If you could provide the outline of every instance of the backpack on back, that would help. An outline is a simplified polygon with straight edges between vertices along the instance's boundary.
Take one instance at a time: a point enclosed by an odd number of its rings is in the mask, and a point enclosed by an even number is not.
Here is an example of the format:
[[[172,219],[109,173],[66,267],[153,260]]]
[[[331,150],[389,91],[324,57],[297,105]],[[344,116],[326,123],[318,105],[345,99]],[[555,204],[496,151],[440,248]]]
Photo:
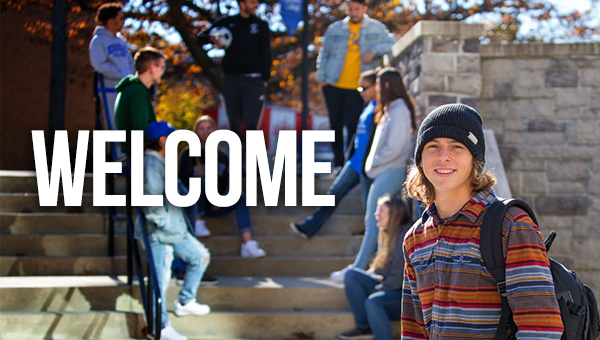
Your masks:
[[[595,297],[591,289],[580,281],[576,273],[549,257],[550,267],[555,287],[556,296],[560,310],[564,328],[561,340],[597,340],[599,324],[598,307]],[[498,201],[492,204],[485,213],[481,227],[480,246],[484,264],[497,282],[498,290],[502,298],[502,313],[495,339],[500,340],[504,339],[507,325],[511,326],[513,337],[516,333],[517,328],[512,319],[512,315],[508,302],[506,292],[506,265],[504,261],[502,239],[502,225],[505,215],[509,208],[515,206],[525,211],[537,225],[538,223],[532,210],[524,201],[517,199],[508,199],[498,198]],[[548,252],[556,235],[556,232],[552,231],[544,243]]]

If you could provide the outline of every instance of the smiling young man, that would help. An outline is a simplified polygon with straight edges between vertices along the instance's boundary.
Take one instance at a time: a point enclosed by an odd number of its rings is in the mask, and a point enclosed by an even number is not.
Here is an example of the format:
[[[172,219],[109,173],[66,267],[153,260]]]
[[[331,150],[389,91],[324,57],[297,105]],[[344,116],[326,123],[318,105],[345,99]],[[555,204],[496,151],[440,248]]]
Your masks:
[[[501,298],[495,280],[485,267],[480,250],[480,237],[482,218],[489,206],[497,200],[492,187],[496,181],[493,175],[484,171],[485,161],[485,143],[480,115],[474,109],[462,104],[440,106],[426,117],[418,132],[414,165],[409,174],[406,183],[408,194],[428,204],[423,215],[407,233],[404,243],[405,264],[402,309],[402,339],[494,339],[501,314]],[[563,326],[541,232],[528,215],[521,208],[513,207],[508,210],[503,222],[502,242],[506,265],[506,288],[508,301],[518,332],[511,335],[508,326],[506,338],[529,339],[561,339]]]
[[[317,61],[317,68],[316,79],[321,84],[329,116],[331,129],[335,131],[335,140],[333,144],[335,173],[339,173],[344,165],[344,150],[343,127],[347,127],[348,137],[355,135],[358,121],[364,102],[357,90],[361,73],[381,66],[381,57],[391,51],[391,47],[395,42],[395,37],[389,31],[385,25],[376,20],[369,18],[366,14],[368,8],[365,4],[365,0],[350,0],[345,3],[348,15],[345,19],[333,23],[327,29]],[[348,143],[353,143],[349,137]]]

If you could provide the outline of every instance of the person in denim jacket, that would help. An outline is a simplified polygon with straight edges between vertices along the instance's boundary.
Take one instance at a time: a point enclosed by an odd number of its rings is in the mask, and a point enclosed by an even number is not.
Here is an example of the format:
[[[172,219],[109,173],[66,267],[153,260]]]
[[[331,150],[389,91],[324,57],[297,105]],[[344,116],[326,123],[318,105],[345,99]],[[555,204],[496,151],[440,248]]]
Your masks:
[[[155,266],[159,280],[162,302],[161,320],[162,324],[161,339],[168,340],[187,340],[187,337],[177,332],[168,320],[168,315],[166,307],[166,293],[171,277],[171,266],[175,256],[188,263],[183,286],[179,294],[179,299],[174,302],[174,312],[175,316],[196,315],[207,315],[210,311],[210,307],[196,302],[196,294],[203,275],[210,262],[210,254],[207,248],[194,237],[190,231],[191,225],[183,208],[173,205],[165,198],[165,145],[167,136],[175,130],[168,122],[155,122],[148,126],[146,133],[149,142],[146,144],[144,156],[144,195],[160,195],[164,197],[162,206],[152,206],[142,207],[146,221],[146,225]],[[140,224],[137,220],[135,233],[137,239],[141,235]]]
[[[391,47],[395,42],[395,38],[389,31],[385,25],[378,21],[370,18],[366,14],[367,8],[363,0],[352,0],[347,2],[348,16],[344,19],[331,24],[325,34],[323,43],[317,59],[317,68],[316,79],[321,84],[329,115],[330,125],[335,132],[335,141],[333,142],[334,164],[338,173],[344,163],[344,152],[343,129],[345,125],[349,136],[353,136],[356,132],[356,128],[364,103],[357,89],[361,73],[381,66],[381,57],[391,51]]]

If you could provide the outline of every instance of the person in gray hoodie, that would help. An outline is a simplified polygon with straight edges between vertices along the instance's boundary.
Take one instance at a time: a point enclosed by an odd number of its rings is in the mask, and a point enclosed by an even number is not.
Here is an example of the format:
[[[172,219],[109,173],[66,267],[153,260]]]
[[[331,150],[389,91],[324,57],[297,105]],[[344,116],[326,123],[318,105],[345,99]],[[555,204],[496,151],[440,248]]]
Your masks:
[[[117,93],[115,87],[119,81],[128,75],[133,75],[135,72],[134,61],[131,52],[129,51],[128,44],[120,32],[123,28],[125,16],[122,10],[124,6],[120,3],[108,3],[101,6],[97,13],[96,20],[99,25],[95,28],[94,35],[89,45],[90,61],[95,71],[99,73],[103,79],[105,93],[105,97],[100,93],[103,103],[108,109],[110,115],[111,121],[106,123],[108,129],[115,129],[114,120],[114,106]]]
[[[335,281],[342,282],[347,271],[352,268],[364,269],[367,265],[370,258],[377,248],[378,229],[374,214],[377,207],[377,199],[386,194],[394,196],[400,191],[406,178],[406,167],[410,159],[413,148],[411,140],[412,133],[416,130],[415,110],[412,98],[406,90],[400,72],[394,68],[388,67],[378,72],[377,83],[377,88],[379,103],[376,109],[375,122],[377,124],[371,147],[364,166],[365,174],[373,180],[367,198],[365,220],[365,232],[359,252],[354,263],[343,269],[332,273],[330,277]]]

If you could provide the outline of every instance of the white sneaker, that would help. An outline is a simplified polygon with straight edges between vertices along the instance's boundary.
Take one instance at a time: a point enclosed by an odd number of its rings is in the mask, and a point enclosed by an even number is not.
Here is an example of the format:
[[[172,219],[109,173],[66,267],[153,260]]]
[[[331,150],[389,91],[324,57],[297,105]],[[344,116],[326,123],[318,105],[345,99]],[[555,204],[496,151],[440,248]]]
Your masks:
[[[172,326],[170,321],[168,321],[166,327],[161,330],[161,337],[159,337],[163,340],[188,340],[188,337],[185,336],[176,331]]]
[[[258,243],[258,242],[254,240],[250,240],[245,243],[244,245],[244,242],[241,246],[241,257],[246,258],[257,258],[266,256],[266,255],[265,251],[259,248]]]
[[[353,268],[353,265],[352,264],[338,271],[336,271],[330,274],[330,279],[336,282],[343,283],[346,273]]]
[[[179,317],[188,315],[192,315],[201,316],[210,313],[210,307],[207,305],[197,303],[195,299],[194,299],[183,305],[177,300],[174,303],[175,307],[174,310],[174,314]]]
[[[196,220],[195,224],[194,235],[198,237],[207,237],[211,235],[211,233],[206,226],[205,221],[203,220]]]

